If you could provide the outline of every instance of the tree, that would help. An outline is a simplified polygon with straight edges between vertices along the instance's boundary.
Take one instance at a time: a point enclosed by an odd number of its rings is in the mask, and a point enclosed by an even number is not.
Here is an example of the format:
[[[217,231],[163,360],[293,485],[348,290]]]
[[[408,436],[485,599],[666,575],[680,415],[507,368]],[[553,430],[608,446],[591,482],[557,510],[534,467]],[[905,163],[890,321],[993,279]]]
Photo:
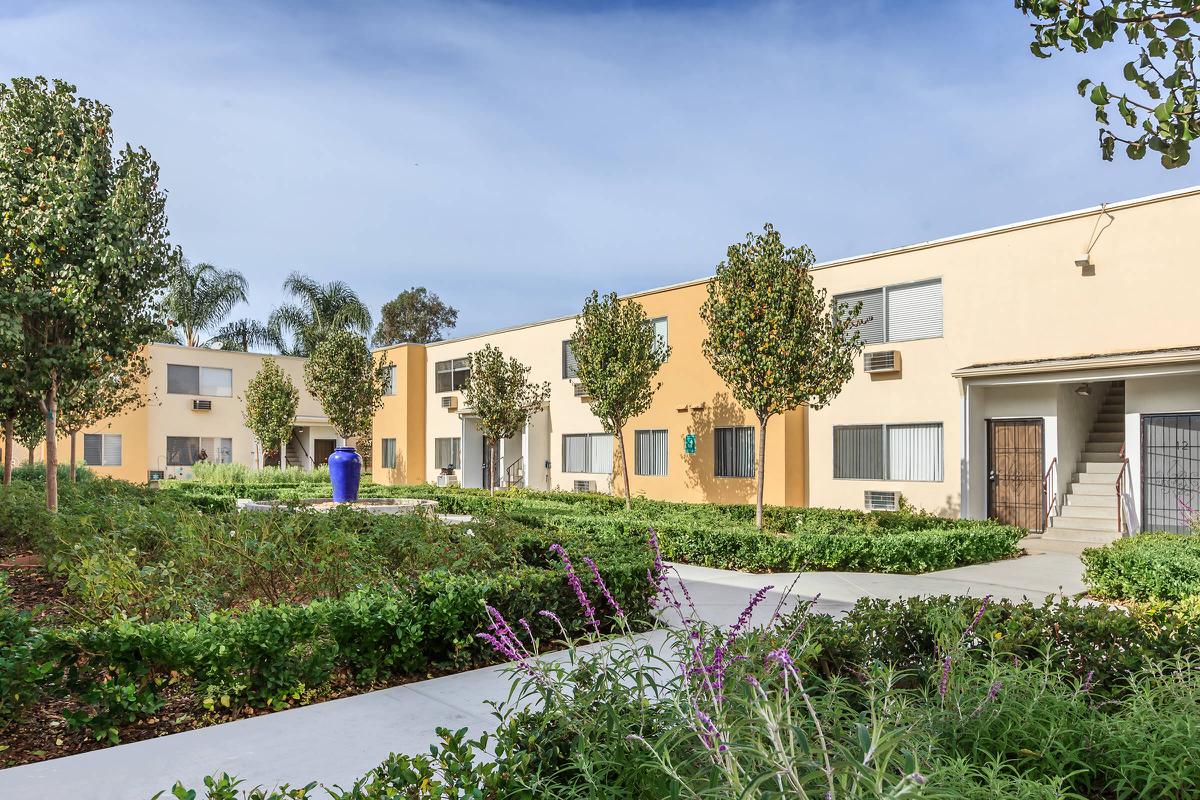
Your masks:
[[[737,403],[756,414],[758,428],[756,526],[762,527],[766,437],[767,425],[772,416],[803,406],[818,410],[832,400],[854,373],[855,358],[862,348],[852,315],[843,318],[841,309],[826,309],[826,290],[815,288],[809,270],[815,260],[809,247],[785,248],[779,233],[768,223],[761,235],[747,234],[745,242],[730,246],[708,288],[708,296],[700,311],[708,330],[702,350],[717,374],[724,380]]]
[[[290,376],[283,372],[273,359],[265,359],[262,366],[249,383],[244,400],[243,418],[247,428],[252,432],[264,455],[279,453],[291,436],[299,401],[299,393]]]
[[[192,264],[181,257],[171,272],[164,307],[172,324],[182,335],[180,343],[190,347],[209,347],[216,339],[204,339],[203,333],[219,326],[237,305],[247,301],[248,283],[241,273],[235,270],[224,270],[208,263]]]
[[[423,287],[414,287],[400,293],[396,298],[384,304],[381,310],[381,318],[373,337],[372,344],[378,348],[403,343],[429,343],[439,341],[443,338],[443,329],[451,329],[456,326],[458,311],[442,301],[438,295],[429,292]]]
[[[1038,58],[1047,58],[1068,46],[1082,54],[1115,43],[1120,33],[1137,56],[1123,66],[1123,77],[1133,90],[1113,91],[1104,81],[1081,80],[1077,91],[1095,104],[1102,158],[1112,161],[1117,144],[1124,144],[1127,157],[1136,160],[1143,158],[1148,149],[1160,154],[1163,167],[1170,169],[1184,166],[1189,160],[1190,142],[1200,134],[1200,110],[1197,93],[1198,56],[1200,52],[1200,2],[1196,0],[1015,0],[1015,7],[1034,20],[1031,50]],[[1109,112],[1115,106],[1122,128],[1111,127]]]
[[[642,306],[635,300],[620,301],[614,292],[601,298],[594,290],[586,300],[570,342],[571,352],[575,360],[577,378],[586,390],[592,412],[601,422],[605,430],[616,437],[623,479],[626,508],[630,508],[630,492],[626,449],[622,431],[629,420],[647,410],[661,384],[653,380],[670,353],[670,347],[658,338]]]
[[[61,81],[21,78],[0,86],[0,283],[13,298],[21,316],[25,386],[37,395],[45,421],[48,509],[57,510],[57,419],[59,391],[87,378],[99,359],[122,363],[162,331],[163,315],[159,301],[178,253],[168,245],[164,194],[158,184],[158,167],[146,150],[125,145],[114,155],[110,109],[97,101],[75,96],[75,87]]]
[[[146,391],[149,370],[144,354],[139,352],[115,367],[109,362],[101,361],[96,364],[92,375],[62,389],[59,408],[59,429],[69,440],[70,481],[75,484],[77,464],[77,434],[103,420],[112,418],[145,405],[149,398]]]
[[[471,355],[470,376],[464,390],[464,403],[477,415],[480,432],[487,440],[490,452],[489,465],[489,481],[491,492],[495,491],[498,445],[501,440],[513,437],[523,430],[531,416],[545,405],[550,395],[550,383],[533,384],[527,380],[531,369],[515,358],[506,358],[499,349],[491,345],[486,345]]]
[[[317,398],[339,436],[344,439],[369,436],[374,414],[382,407],[384,394],[390,381],[390,365],[382,354],[376,362],[363,336],[344,330],[333,330],[327,334],[315,348],[305,365],[305,380],[310,393]]]
[[[268,329],[264,324],[256,320],[244,318],[225,324],[218,330],[213,338],[213,346],[228,351],[249,352],[255,348],[272,345],[272,338]]]
[[[14,426],[14,437],[17,443],[26,449],[28,463],[33,463],[35,458],[35,450],[45,439],[46,426],[45,417],[39,406],[31,406],[26,408],[13,420]]]
[[[310,356],[326,336],[335,331],[346,331],[360,334],[364,337],[369,334],[372,322],[370,312],[357,295],[344,281],[338,281],[322,284],[307,276],[294,272],[284,282],[282,290],[296,298],[296,302],[283,304],[271,313],[267,325],[273,344],[283,355]]]

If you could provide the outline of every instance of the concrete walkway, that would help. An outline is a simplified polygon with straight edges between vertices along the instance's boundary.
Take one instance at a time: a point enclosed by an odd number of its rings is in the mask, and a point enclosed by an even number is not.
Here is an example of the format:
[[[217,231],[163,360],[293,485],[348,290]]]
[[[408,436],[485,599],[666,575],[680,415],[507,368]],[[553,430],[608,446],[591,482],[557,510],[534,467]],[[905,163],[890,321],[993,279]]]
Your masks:
[[[245,786],[304,785],[311,781],[347,787],[393,752],[427,752],[438,726],[482,732],[494,726],[487,701],[505,699],[510,684],[500,665],[201,729],[0,771],[0,798],[55,800],[145,800],[179,780],[202,792],[202,776],[223,771],[246,779]],[[850,573],[821,573],[757,575],[683,565],[678,568],[703,619],[718,625],[732,624],[754,591],[769,584],[775,587],[756,615],[755,622],[766,622],[787,588],[795,582],[793,602],[820,595],[816,610],[837,615],[846,611],[862,597],[887,598],[949,594],[1039,600],[1056,593],[1074,594],[1083,591],[1080,561],[1073,555],[1050,553],[915,576]],[[655,646],[663,645],[667,634],[657,630],[641,637]]]

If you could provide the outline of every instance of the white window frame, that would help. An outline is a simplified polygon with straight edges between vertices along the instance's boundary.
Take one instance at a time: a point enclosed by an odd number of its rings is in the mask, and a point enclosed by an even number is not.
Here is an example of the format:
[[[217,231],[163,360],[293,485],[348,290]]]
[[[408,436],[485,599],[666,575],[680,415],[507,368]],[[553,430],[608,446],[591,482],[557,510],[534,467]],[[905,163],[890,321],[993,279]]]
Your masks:
[[[462,460],[461,441],[461,437],[453,436],[451,437],[435,437],[434,442],[434,468],[439,471],[451,466],[448,464],[442,464],[438,463],[438,443],[444,441],[450,441],[455,443],[451,445],[451,459],[453,463],[453,469],[457,471],[462,469],[461,458]]]
[[[603,436],[610,440],[609,452],[614,452],[615,444],[612,434],[602,432],[595,433],[562,434],[561,450],[562,454],[562,473],[567,474],[612,474],[612,459],[599,470],[593,462],[593,440]],[[568,469],[567,446],[568,439],[582,439],[584,446],[584,468],[579,470]]]
[[[461,390],[469,379],[471,360],[469,356],[458,358],[448,359],[435,362],[435,394],[442,394]],[[450,378],[450,387],[445,389],[439,388],[438,383],[439,374],[448,374]],[[443,365],[448,365],[448,369],[443,369]],[[466,373],[461,378],[459,373]]]
[[[83,462],[86,466],[109,467],[122,466],[123,460],[123,443],[122,434],[102,433],[85,433],[83,445],[84,457]],[[100,443],[101,460],[99,464],[88,462],[87,457],[87,441],[89,437],[99,437]],[[116,444],[116,461],[109,459],[109,444],[115,440]]]
[[[392,396],[396,395],[396,387],[397,369],[396,365],[389,365],[389,371],[387,385],[386,383],[384,394],[386,396]]]
[[[381,438],[381,469],[395,469],[397,461],[397,442],[396,438]]]
[[[911,483],[941,483],[945,481],[945,423],[935,421],[923,421],[925,422],[834,425],[832,429],[832,450],[833,462],[831,471],[835,480],[880,481]],[[889,447],[889,428],[909,428],[911,427],[940,427],[942,432],[942,447],[939,461],[934,465],[935,471],[941,477],[925,479],[912,479],[892,478]],[[883,477],[842,477],[836,475],[837,449],[837,431],[845,428],[880,428],[882,449],[881,458]]]

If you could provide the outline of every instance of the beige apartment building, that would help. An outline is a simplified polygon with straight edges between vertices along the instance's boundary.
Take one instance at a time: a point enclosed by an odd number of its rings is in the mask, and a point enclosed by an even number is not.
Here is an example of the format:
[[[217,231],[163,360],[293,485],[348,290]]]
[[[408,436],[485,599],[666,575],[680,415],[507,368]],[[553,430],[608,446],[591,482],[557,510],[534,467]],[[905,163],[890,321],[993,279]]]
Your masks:
[[[768,504],[890,509],[902,502],[948,516],[1001,519],[1061,540],[1102,541],[1140,530],[1182,530],[1200,502],[1200,315],[1196,314],[1200,187],[1185,190],[1090,208],[816,265],[812,275],[834,303],[862,304],[859,331],[866,345],[856,373],[836,399],[820,411],[797,410],[772,420],[768,429],[765,492]],[[488,451],[462,393],[472,352],[490,343],[531,367],[531,380],[550,382],[551,398],[521,434],[501,443],[496,472],[500,486],[618,492],[613,439],[590,412],[567,345],[576,321],[568,316],[426,345],[400,345],[379,351],[394,365],[391,385],[374,425],[371,459],[376,482],[486,487]],[[131,479],[186,477],[198,457],[257,465],[261,457],[241,418],[240,396],[264,358],[274,357],[301,388],[301,406],[286,461],[303,467],[322,462],[338,441],[316,401],[303,390],[302,359],[154,345],[149,404],[84,434],[84,459],[100,471]],[[754,418],[735,403],[700,351],[705,332],[699,313],[710,278],[695,281],[634,294],[671,348],[652,407],[625,429],[632,494],[662,499],[703,502],[752,502],[755,489]]]

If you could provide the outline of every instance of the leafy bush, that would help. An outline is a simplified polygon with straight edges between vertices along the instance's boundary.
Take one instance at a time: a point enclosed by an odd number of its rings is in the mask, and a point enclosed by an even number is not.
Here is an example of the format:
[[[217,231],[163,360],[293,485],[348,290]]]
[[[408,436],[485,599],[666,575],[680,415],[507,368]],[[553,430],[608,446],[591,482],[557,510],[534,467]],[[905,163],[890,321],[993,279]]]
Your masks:
[[[291,485],[310,483],[329,483],[329,467],[321,466],[309,470],[293,467],[266,467],[259,469],[240,463],[226,463],[222,464],[203,462],[198,462],[192,467],[194,481],[202,484],[225,485],[238,485],[251,484],[274,485],[278,484]]]
[[[13,468],[12,476],[14,480],[44,485],[46,480],[46,466],[44,462],[27,462]],[[61,464],[56,465],[60,485],[69,484],[71,475],[70,464]],[[94,474],[87,466],[80,464],[76,466],[76,480],[80,482],[90,480]]]
[[[1177,601],[1200,595],[1200,536],[1192,534],[1150,533],[1121,539],[1103,547],[1087,549],[1082,555],[1084,566],[1084,580],[1093,594],[1109,599],[1143,601]]]

